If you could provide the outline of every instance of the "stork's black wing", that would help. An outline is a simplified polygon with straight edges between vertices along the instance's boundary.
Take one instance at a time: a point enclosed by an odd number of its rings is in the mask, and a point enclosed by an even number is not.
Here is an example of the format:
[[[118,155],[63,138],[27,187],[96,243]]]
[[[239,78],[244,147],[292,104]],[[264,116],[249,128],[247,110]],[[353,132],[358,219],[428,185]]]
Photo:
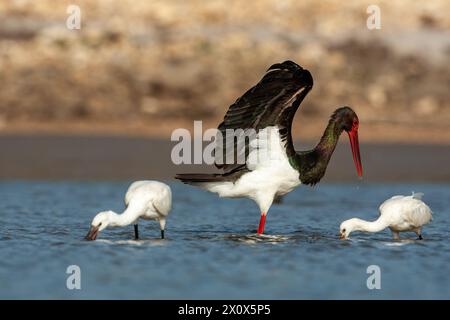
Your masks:
[[[313,81],[310,72],[291,61],[285,61],[285,62],[272,65],[267,71],[259,83],[246,92],[243,96],[237,99],[235,103],[231,105],[218,129],[225,138],[227,129],[255,129],[256,131],[271,126],[277,126],[281,137],[286,143],[286,152],[290,154],[295,152],[292,144],[291,129],[292,123],[295,113],[303,99],[312,87]],[[231,147],[231,151],[237,154],[242,151],[234,139],[226,145],[227,141],[224,140],[224,158]],[[221,168],[226,172],[238,170],[246,165],[232,164],[225,164],[221,163],[216,163],[216,168]],[[244,153],[248,148],[248,141],[245,146]]]

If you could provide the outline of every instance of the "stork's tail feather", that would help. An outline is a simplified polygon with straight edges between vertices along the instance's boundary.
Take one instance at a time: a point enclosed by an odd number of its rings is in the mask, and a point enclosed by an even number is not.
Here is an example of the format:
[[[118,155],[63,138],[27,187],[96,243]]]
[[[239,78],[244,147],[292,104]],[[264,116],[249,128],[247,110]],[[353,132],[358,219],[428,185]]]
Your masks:
[[[204,183],[214,182],[225,181],[229,181],[228,177],[224,175],[220,174],[178,174],[174,177],[184,183],[192,185],[196,185]]]

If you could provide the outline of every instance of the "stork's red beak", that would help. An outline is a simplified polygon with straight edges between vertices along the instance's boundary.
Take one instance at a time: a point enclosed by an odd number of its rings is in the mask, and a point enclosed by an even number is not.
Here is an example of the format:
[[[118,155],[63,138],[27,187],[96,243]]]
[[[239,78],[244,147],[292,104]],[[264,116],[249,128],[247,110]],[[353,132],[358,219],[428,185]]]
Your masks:
[[[363,172],[361,161],[360,152],[359,142],[358,137],[358,127],[354,126],[348,133],[350,141],[353,157],[357,172],[360,177],[362,176]]]

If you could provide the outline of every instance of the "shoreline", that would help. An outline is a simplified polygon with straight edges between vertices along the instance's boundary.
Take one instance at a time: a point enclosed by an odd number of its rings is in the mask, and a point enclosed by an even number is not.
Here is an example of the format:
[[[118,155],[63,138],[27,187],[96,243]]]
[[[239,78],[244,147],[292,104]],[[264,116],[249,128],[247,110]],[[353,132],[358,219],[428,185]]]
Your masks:
[[[99,121],[43,122],[36,122],[24,121],[0,124],[0,136],[52,135],[57,136],[86,136],[109,137],[113,136],[133,138],[166,139],[170,141],[171,132],[178,128],[185,128],[193,134],[194,130],[194,121],[203,121],[203,132],[210,128],[216,128],[221,121],[218,117],[205,120],[163,119],[152,120],[110,121],[106,123]],[[418,123],[387,121],[362,121],[359,132],[360,143],[393,144],[418,144],[450,146],[450,124],[442,123]],[[300,116],[300,120],[295,119],[293,124],[292,133],[295,140],[300,141],[319,141],[328,121],[327,117],[307,118]]]
[[[44,134],[0,134],[0,149],[2,153],[0,160],[0,180],[126,180],[149,179],[172,179],[177,172],[216,172],[214,166],[198,165],[174,165],[170,157],[171,151],[176,142],[155,137],[139,137],[102,135]],[[450,149],[448,145],[412,143],[408,144],[361,142],[361,151],[364,173],[363,183],[380,182],[421,182],[444,183],[450,182]],[[341,140],[329,164],[326,175],[322,181],[331,182],[358,182],[347,138]],[[316,143],[304,140],[302,144],[296,144],[296,149],[303,150]]]

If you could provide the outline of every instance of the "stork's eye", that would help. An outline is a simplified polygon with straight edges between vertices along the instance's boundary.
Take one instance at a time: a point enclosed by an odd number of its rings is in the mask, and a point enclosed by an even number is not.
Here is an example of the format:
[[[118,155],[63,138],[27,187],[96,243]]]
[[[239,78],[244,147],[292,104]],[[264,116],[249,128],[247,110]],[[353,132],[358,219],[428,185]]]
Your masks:
[[[345,227],[342,231],[345,233],[346,231]]]
[[[98,226],[99,227],[103,224],[100,222]]]

